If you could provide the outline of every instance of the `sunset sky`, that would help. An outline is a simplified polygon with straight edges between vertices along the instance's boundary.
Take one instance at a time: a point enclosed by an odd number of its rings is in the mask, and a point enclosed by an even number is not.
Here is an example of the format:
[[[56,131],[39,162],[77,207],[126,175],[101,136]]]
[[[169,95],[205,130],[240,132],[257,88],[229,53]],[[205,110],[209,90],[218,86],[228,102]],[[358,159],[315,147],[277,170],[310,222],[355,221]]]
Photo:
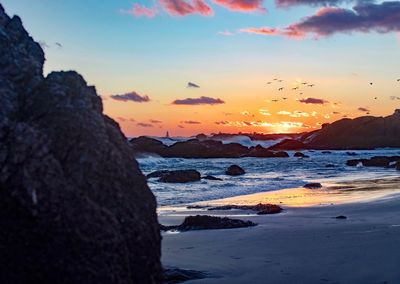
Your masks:
[[[76,70],[83,75],[90,85],[95,85],[103,100],[105,113],[117,120],[127,136],[150,135],[164,135],[167,130],[173,136],[185,136],[201,133],[224,132],[289,132],[310,131],[325,123],[345,117],[355,117],[368,114],[379,116],[391,114],[395,108],[400,108],[400,23],[400,1],[286,0],[265,1],[259,0],[174,0],[139,1],[115,0],[111,1],[77,0],[62,1],[54,0],[2,0],[2,4],[9,15],[18,14],[29,32],[43,47],[46,53],[45,74],[55,70]]]

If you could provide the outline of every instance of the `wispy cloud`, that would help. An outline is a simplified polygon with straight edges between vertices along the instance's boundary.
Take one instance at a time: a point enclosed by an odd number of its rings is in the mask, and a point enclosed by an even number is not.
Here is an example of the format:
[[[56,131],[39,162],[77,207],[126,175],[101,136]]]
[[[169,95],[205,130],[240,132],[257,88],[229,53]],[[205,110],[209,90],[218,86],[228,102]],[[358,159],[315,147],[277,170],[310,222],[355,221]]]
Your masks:
[[[132,92],[124,94],[118,95],[111,95],[110,97],[115,100],[126,102],[130,101],[142,103],[143,102],[149,102],[150,100],[150,99],[147,95],[143,96],[142,96],[137,93],[133,91]]]
[[[323,99],[315,98],[305,98],[303,99],[299,99],[298,101],[305,104],[320,104],[322,105],[329,102]]]
[[[254,12],[256,11],[261,12],[265,12],[266,10],[263,6],[263,0],[213,0],[213,2],[226,8],[233,11],[248,12]]]
[[[186,124],[190,124],[195,125],[201,124],[201,122],[199,121],[189,120],[185,120],[187,121],[181,121],[180,123]]]
[[[221,31],[217,33],[218,35],[227,36],[233,36],[234,34],[234,33],[228,30],[223,30],[225,31]]]
[[[184,0],[159,0],[159,2],[162,7],[169,15],[176,16],[185,16],[191,14],[199,14],[205,16],[209,16],[213,15],[213,11],[209,5],[205,1],[201,0],[186,1]]]
[[[194,98],[178,99],[172,102],[172,104],[177,105],[210,105],[222,104],[226,103],[222,100],[218,98],[217,99],[209,97],[203,96],[199,98]]]
[[[261,115],[267,116],[271,116],[271,113],[266,109],[260,109],[259,112]]]
[[[311,115],[307,112],[300,111],[296,110],[292,112],[288,111],[283,111],[285,110],[277,112],[278,115],[284,115],[297,118],[302,117],[310,117]]]
[[[145,7],[138,3],[134,3],[131,9],[125,10],[121,10],[122,13],[124,13],[132,15],[136,17],[141,17],[143,16],[148,18],[152,18],[156,16],[157,12],[158,12],[156,7]]]
[[[153,126],[153,125],[149,123],[144,123],[140,122],[140,123],[135,124],[139,127],[148,128],[154,127]]]

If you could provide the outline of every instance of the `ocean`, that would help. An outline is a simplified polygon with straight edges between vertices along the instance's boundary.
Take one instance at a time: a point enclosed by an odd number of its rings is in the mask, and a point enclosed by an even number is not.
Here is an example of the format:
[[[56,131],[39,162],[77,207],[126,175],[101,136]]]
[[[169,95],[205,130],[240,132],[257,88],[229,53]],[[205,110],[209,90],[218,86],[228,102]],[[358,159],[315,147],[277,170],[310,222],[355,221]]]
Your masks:
[[[298,187],[310,182],[319,182],[323,184],[329,184],[349,181],[399,176],[400,172],[392,169],[359,166],[355,167],[346,166],[346,161],[350,159],[369,158],[373,156],[391,156],[400,155],[400,149],[375,149],[377,150],[350,151],[357,154],[353,156],[349,156],[346,151],[331,151],[331,153],[322,153],[322,151],[301,151],[311,158],[293,158],[294,151],[287,151],[291,158],[249,158],[227,159],[199,159],[165,158],[153,156],[142,157],[137,159],[144,175],[157,170],[195,169],[200,172],[202,176],[211,175],[223,179],[223,181],[202,180],[197,182],[182,184],[157,183],[157,179],[149,179],[148,183],[157,200],[159,206],[183,204],[261,192]],[[245,175],[233,177],[224,174],[226,168],[236,163],[246,171]],[[271,142],[265,141],[265,145]]]

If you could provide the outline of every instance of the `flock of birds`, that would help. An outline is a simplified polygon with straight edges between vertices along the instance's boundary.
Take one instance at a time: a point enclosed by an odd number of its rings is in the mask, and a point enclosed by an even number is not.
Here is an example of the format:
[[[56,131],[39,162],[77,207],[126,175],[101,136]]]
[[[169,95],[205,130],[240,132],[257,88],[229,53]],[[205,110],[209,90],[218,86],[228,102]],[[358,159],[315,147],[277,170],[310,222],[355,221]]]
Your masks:
[[[304,87],[312,88],[316,86],[316,84],[309,82],[302,82],[298,84],[305,86]],[[266,83],[268,85],[270,85],[274,83],[281,83],[285,81],[283,80],[278,78],[274,78],[273,80]],[[292,92],[293,91],[297,91],[300,90],[300,86],[293,86],[295,87],[291,87]],[[284,91],[286,87],[280,86],[277,90],[280,92]],[[278,99],[272,99],[271,102],[277,102],[280,100]],[[287,97],[282,97],[282,101],[283,99],[284,101],[288,99]],[[303,92],[301,92],[297,94],[299,95],[303,95]]]
[[[312,88],[316,86],[314,83],[306,82],[302,82],[298,84],[305,86],[304,87]],[[274,83],[281,83],[285,81],[283,80],[278,78],[274,78],[273,80],[266,83],[268,85],[270,85]],[[201,87],[197,84],[192,82],[188,82],[187,87],[188,88],[199,88]],[[299,86],[291,87],[292,92],[293,91],[297,91],[300,90],[300,86],[298,85]],[[285,89],[285,87],[281,86],[276,89],[280,92],[284,91]],[[280,100],[278,99],[272,99],[271,102],[277,102]],[[369,85],[372,86],[375,84],[373,82],[369,82]],[[282,97],[282,101],[283,99],[284,101],[288,99],[287,97]],[[398,82],[400,82],[400,78],[399,78],[395,80]],[[297,94],[299,95],[303,95],[303,92],[301,92]],[[377,101],[378,97],[377,97],[372,98]],[[390,98],[400,98],[398,97],[393,97],[393,96]]]
[[[283,80],[278,78],[274,78],[273,80],[266,83],[268,85],[270,85],[276,82],[277,83],[281,83],[285,81]],[[300,84],[306,87],[310,87],[311,88],[317,86],[313,83],[307,82],[302,82],[298,84]],[[293,91],[296,91],[300,89],[300,86],[294,86],[296,87],[291,87],[292,92]],[[276,90],[280,92],[281,92],[285,90],[285,87],[281,86]],[[278,99],[272,99],[271,102],[277,102],[280,100]],[[372,86],[375,84],[373,82],[369,82],[369,85]],[[282,101],[283,99],[284,101],[288,99],[287,97],[282,97]],[[398,82],[400,82],[400,78],[399,78],[395,80]],[[374,97],[374,100],[377,100],[378,98],[379,97]],[[303,92],[300,92],[299,95],[303,95]],[[393,97],[393,96],[390,98],[399,98],[397,97]]]

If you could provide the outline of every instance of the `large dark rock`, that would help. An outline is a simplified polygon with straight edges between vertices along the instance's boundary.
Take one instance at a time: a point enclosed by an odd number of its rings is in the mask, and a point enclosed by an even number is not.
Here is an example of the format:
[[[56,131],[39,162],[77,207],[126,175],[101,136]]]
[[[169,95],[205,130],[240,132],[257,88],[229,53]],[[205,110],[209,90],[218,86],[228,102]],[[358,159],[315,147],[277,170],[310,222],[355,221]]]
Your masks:
[[[348,119],[348,118],[333,122],[307,138],[305,142],[308,147],[315,149],[368,149],[388,147],[400,148],[400,110],[396,110],[394,114],[386,117],[381,117],[365,116],[352,119]]]
[[[271,151],[259,145],[256,146],[251,148],[247,156],[252,157],[260,157],[264,158],[268,157],[274,157],[274,152]]]
[[[226,175],[235,176],[243,175],[245,174],[245,170],[240,167],[241,166],[235,165],[231,165],[225,172]]]
[[[358,159],[348,160],[345,165],[352,166],[356,166],[361,163],[363,166],[368,167],[393,167],[392,165],[398,161],[400,161],[400,156],[375,156],[369,159]]]
[[[164,153],[163,157],[171,157],[194,158],[237,158],[246,155],[249,151],[247,147],[241,145],[236,143],[226,144],[221,143],[223,142],[210,140],[200,141],[196,139],[191,140],[182,142],[178,142],[168,147]]]
[[[370,167],[388,167],[390,163],[390,161],[388,158],[384,157],[374,157],[368,160],[363,160],[362,162],[363,166]]]
[[[141,137],[131,139],[129,142],[135,154],[144,153],[153,153],[162,156],[167,146],[165,145],[160,141],[156,139],[144,136],[139,136]]]
[[[199,172],[195,170],[175,170],[173,171],[169,171],[160,176],[159,180],[160,182],[171,183],[184,183],[198,181],[202,178]]]
[[[194,230],[199,230],[220,229],[229,229],[256,226],[256,224],[250,221],[243,221],[239,219],[232,219],[225,217],[219,217],[204,215],[198,215],[194,216],[190,216],[186,217],[182,224],[177,226],[164,226],[164,229],[169,230],[187,231]]]
[[[89,87],[80,75],[74,72],[55,72],[44,78],[42,74],[44,54],[39,44],[33,41],[23,27],[18,17],[8,18],[0,4],[0,204],[0,278],[2,283],[145,283],[159,283],[163,277],[160,262],[160,237],[157,219],[155,198],[147,186],[146,181],[132,157],[132,151],[118,125],[113,120],[102,114],[102,103],[93,86]]]
[[[400,171],[400,160],[396,162],[396,169]]]

